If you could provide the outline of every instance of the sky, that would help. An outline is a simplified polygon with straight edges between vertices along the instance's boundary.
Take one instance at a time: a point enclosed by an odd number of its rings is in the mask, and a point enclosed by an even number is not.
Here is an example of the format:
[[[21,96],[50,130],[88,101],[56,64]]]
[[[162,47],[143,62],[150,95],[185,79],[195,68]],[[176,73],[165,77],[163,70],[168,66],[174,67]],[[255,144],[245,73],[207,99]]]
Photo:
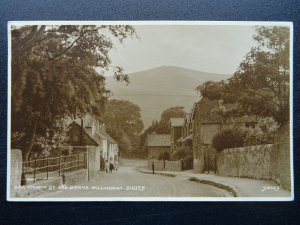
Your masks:
[[[110,51],[110,56],[114,65],[122,66],[127,73],[131,73],[149,69],[161,66],[176,66],[206,72],[225,74],[233,74],[237,69],[245,56],[256,43],[253,39],[256,27],[248,25],[136,25],[135,28],[138,38],[132,37],[124,40],[123,43],[115,42],[115,47]]]

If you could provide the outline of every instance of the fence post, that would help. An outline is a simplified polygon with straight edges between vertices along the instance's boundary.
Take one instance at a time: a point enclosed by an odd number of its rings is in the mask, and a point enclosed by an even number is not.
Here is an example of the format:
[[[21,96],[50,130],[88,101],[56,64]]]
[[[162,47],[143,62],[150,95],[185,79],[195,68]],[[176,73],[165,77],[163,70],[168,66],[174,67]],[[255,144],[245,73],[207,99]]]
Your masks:
[[[64,174],[64,161],[66,161],[62,159],[64,159],[64,156],[60,156],[61,158],[61,173]]]
[[[48,161],[49,158],[48,157],[46,158],[47,162],[47,181],[49,177],[49,159]]]
[[[84,168],[86,169],[87,168],[86,163],[86,153],[84,153]]]
[[[59,156],[59,177],[61,174],[61,156]]]
[[[77,166],[79,170],[79,164],[80,166],[79,161],[80,157],[79,156],[79,152],[78,155],[78,159]]]
[[[36,158],[34,161],[34,180],[33,178],[34,182],[33,180],[34,184],[36,180]]]

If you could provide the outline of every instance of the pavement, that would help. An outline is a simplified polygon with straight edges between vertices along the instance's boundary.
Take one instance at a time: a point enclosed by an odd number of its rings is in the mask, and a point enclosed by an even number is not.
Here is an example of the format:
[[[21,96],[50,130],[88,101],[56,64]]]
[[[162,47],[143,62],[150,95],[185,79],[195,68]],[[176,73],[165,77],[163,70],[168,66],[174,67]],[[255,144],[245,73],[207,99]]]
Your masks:
[[[261,180],[245,178],[228,177],[224,177],[218,176],[213,173],[207,174],[202,173],[202,174],[195,173],[191,170],[187,170],[185,171],[155,171],[155,174],[160,175],[169,176],[179,178],[179,177],[186,178],[191,181],[197,182],[198,183],[211,185],[216,187],[227,191],[235,197],[255,197],[278,198],[276,197],[282,198],[291,197],[291,192],[280,188],[276,183],[270,180]],[[140,167],[139,170],[140,172],[145,173],[152,174],[152,170],[144,167]]]

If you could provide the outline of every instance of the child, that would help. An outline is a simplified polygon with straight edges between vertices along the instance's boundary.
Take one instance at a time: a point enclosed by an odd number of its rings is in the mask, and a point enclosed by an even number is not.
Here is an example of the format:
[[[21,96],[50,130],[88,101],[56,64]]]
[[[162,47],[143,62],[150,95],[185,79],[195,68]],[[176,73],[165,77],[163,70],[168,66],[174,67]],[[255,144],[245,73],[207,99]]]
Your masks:
[[[112,160],[109,165],[110,174],[111,172],[112,174],[113,169],[114,171],[114,166]]]

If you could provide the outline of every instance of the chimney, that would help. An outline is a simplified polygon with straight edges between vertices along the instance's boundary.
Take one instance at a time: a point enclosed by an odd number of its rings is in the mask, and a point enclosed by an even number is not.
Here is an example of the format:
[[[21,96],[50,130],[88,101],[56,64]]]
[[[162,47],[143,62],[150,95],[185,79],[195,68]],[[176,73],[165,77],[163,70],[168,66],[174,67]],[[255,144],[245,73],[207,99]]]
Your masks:
[[[104,123],[100,123],[102,124],[99,124],[99,130],[100,132],[104,132],[105,133],[106,132],[106,128]]]
[[[85,128],[85,131],[91,136],[93,136],[95,133],[95,125],[93,121],[92,121],[88,122],[88,123]]]

